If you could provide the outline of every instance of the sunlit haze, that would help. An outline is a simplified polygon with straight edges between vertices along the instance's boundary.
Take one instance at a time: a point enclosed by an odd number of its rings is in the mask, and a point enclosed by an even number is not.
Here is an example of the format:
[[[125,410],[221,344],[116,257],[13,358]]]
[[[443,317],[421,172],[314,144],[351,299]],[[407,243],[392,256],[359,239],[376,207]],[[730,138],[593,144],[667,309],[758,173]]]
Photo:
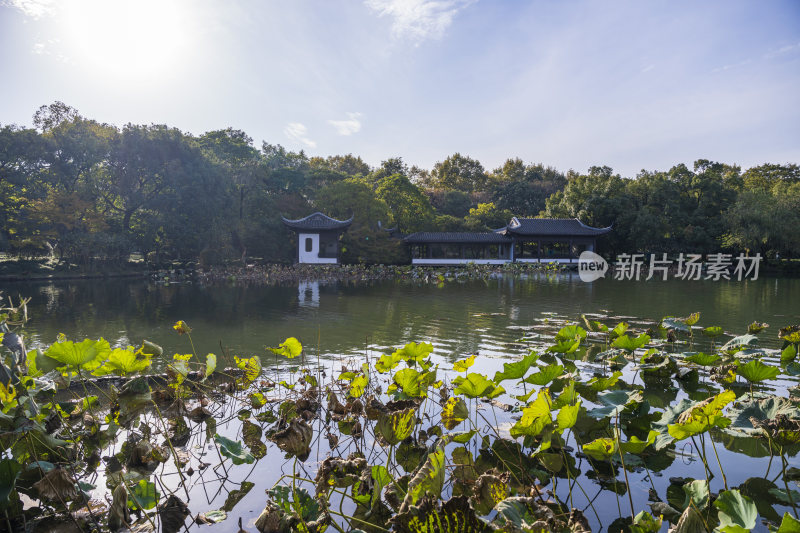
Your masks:
[[[363,2],[290,2],[155,0],[0,0],[0,124],[30,125],[37,107],[60,100],[78,109],[85,117],[108,123],[165,123],[195,134],[228,127],[245,130],[259,147],[262,140],[313,155],[355,153],[374,166],[391,156],[427,168],[457,151],[478,159],[490,170],[510,157],[584,171],[591,165],[606,164],[626,176],[705,158],[743,166],[800,161],[800,4],[794,1],[750,2],[497,2],[461,0],[367,0]]]

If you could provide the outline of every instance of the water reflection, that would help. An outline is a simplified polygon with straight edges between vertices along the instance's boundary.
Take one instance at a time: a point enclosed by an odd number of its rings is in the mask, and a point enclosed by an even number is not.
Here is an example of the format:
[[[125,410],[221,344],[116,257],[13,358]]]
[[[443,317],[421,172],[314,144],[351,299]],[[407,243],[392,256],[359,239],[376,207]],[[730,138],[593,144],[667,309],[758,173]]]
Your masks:
[[[778,327],[800,322],[795,302],[800,301],[800,279],[762,279],[742,282],[630,281],[599,280],[593,284],[582,283],[576,275],[543,274],[524,278],[507,276],[483,281],[439,285],[407,282],[335,283],[307,282],[289,286],[265,287],[202,287],[190,284],[154,285],[139,281],[121,280],[88,281],[42,284],[15,284],[4,287],[6,293],[32,296],[27,336],[35,342],[51,343],[61,331],[73,338],[104,337],[115,344],[137,343],[146,338],[163,345],[167,353],[185,353],[190,349],[186,338],[177,336],[171,327],[176,320],[185,320],[192,326],[195,345],[199,350],[220,352],[220,346],[240,355],[263,354],[265,345],[274,346],[290,335],[299,338],[305,346],[319,347],[323,358],[389,349],[412,340],[433,342],[437,355],[449,358],[475,353],[491,358],[515,357],[524,352],[528,343],[538,332],[547,335],[547,325],[557,326],[560,319],[576,320],[583,313],[607,316],[610,323],[624,318],[642,327],[665,316],[684,316],[700,310],[702,326],[719,325],[729,334],[742,333],[754,319],[772,324],[763,337],[776,347]]]

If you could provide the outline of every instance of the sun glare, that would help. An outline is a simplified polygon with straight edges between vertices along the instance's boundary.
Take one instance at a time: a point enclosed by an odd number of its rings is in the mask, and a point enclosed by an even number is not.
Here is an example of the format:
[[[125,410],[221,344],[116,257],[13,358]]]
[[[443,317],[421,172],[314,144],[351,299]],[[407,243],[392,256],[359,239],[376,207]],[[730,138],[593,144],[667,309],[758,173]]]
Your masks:
[[[182,3],[159,0],[124,1],[120,0],[76,0],[65,3],[58,19],[66,42],[72,50],[69,56],[76,64],[94,72],[100,72],[109,77],[109,81],[122,81],[151,83],[178,66],[190,50],[189,14]]]

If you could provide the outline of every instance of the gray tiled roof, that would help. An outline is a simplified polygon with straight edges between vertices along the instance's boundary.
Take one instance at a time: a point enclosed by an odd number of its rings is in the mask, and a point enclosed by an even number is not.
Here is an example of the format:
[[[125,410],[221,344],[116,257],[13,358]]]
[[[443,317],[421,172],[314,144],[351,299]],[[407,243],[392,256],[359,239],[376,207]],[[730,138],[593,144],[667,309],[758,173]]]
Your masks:
[[[317,212],[303,218],[295,220],[291,220],[281,217],[284,224],[288,227],[295,230],[325,231],[326,230],[342,230],[346,228],[352,223],[353,217],[343,221],[331,218],[319,212]]]
[[[537,218],[520,218],[514,217],[505,229],[505,234],[548,236],[593,236],[605,234],[611,231],[611,227],[603,228],[596,228],[585,225],[579,220],[575,218],[571,219]]]
[[[404,238],[405,242],[410,243],[507,243],[512,242],[510,238],[495,232],[482,232],[478,233],[466,232],[418,232],[409,235]]]

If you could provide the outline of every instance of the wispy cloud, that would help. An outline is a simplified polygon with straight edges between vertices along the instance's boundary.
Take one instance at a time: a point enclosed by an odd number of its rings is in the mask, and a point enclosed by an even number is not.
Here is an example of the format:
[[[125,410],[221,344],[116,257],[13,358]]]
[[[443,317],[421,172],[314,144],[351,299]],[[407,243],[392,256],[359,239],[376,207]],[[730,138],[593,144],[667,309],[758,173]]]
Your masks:
[[[800,51],[800,42],[789,45],[773,50],[769,51],[764,57],[768,59],[776,57],[785,54]]]
[[[641,73],[645,73],[650,71],[654,69],[655,67],[655,65],[653,64],[649,64],[640,70]]]
[[[344,136],[349,136],[360,131],[361,127],[361,122],[359,119],[361,112],[347,112],[348,119],[344,120],[328,120],[328,123],[332,125],[336,129],[338,134]]]
[[[713,69],[712,72],[715,73],[722,72],[741,67],[751,63],[752,61],[750,58],[745,60],[737,63],[725,65]]]
[[[291,140],[301,143],[310,148],[315,148],[317,143],[307,137],[307,128],[303,123],[293,122],[292,123],[288,123],[284,130],[284,134]]]
[[[429,38],[441,38],[447,29],[451,25],[456,14],[477,0],[365,0],[366,5],[380,16],[388,15],[393,18],[392,30],[395,36],[409,39],[419,42]]]
[[[55,10],[55,8],[53,0],[0,0],[0,5],[9,6],[17,9],[27,16],[33,18],[40,18],[43,16],[52,14]]]

